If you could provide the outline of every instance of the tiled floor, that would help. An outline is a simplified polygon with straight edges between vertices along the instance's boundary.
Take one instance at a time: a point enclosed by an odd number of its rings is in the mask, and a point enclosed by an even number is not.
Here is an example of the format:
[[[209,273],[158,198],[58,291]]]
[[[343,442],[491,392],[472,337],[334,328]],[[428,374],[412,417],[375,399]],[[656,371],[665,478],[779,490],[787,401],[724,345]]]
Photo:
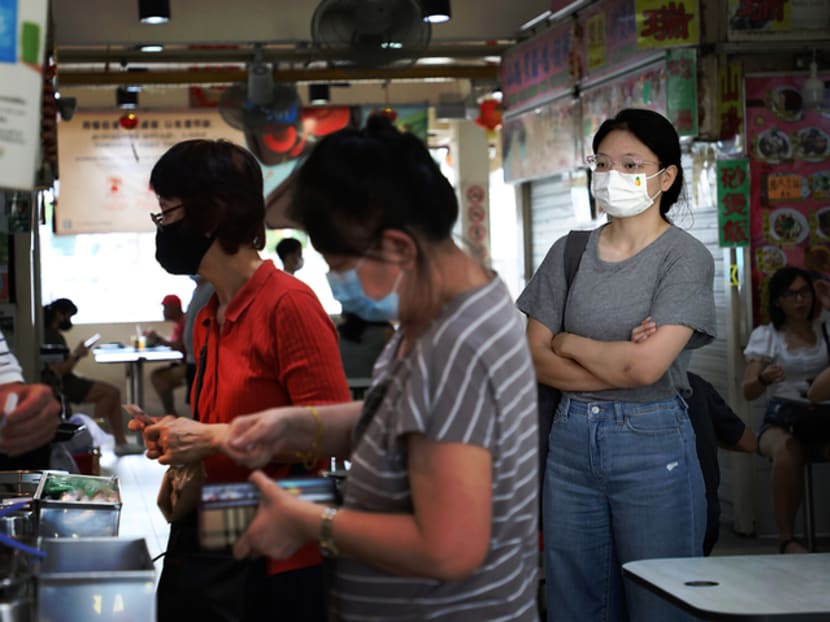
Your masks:
[[[122,502],[119,531],[119,537],[130,538],[145,538],[150,556],[154,559],[165,551],[169,529],[168,524],[156,506],[156,499],[162,476],[167,467],[147,458],[142,454],[116,457],[110,447],[103,447],[100,463],[102,475],[118,475]],[[157,579],[161,569],[161,558],[155,564]]]

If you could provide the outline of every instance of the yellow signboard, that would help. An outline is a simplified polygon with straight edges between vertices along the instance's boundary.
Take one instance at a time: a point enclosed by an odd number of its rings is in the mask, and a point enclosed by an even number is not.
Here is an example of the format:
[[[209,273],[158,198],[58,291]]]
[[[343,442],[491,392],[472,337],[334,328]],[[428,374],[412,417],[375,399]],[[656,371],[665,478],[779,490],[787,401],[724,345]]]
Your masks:
[[[661,48],[675,46],[683,46],[698,45],[700,36],[698,2],[694,0],[635,0],[635,8],[637,23],[637,48]]]

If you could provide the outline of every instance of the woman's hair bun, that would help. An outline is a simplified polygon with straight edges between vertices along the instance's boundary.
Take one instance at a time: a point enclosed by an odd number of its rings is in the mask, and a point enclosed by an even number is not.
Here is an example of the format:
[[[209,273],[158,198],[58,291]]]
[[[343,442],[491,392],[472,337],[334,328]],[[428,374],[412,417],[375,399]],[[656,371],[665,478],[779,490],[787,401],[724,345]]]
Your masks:
[[[367,118],[365,126],[365,130],[368,135],[376,135],[385,133],[394,128],[394,126],[391,119],[387,113],[383,111],[373,111]]]

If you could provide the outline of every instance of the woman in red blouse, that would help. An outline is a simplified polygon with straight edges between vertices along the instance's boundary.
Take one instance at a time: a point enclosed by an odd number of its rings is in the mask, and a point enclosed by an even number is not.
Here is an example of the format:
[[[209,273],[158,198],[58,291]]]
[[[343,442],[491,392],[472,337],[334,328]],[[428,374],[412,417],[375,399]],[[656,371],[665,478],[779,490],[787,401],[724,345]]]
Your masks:
[[[176,144],[159,159],[151,174],[150,184],[158,196],[161,212],[151,215],[157,227],[156,259],[170,274],[199,274],[214,285],[216,292],[197,317],[194,327],[194,351],[198,369],[190,399],[195,419],[163,417],[143,430],[148,456],[168,465],[202,461],[208,482],[246,480],[250,471],[234,463],[220,452],[231,421],[238,415],[284,405],[317,405],[349,401],[350,395],[340,359],[336,329],[311,288],[259,257],[265,242],[263,187],[260,165],[249,152],[227,141],[191,140]],[[198,551],[196,512],[173,523],[157,595],[159,620],[303,620],[325,620],[320,554],[313,545],[280,562],[237,562],[229,554]],[[270,464],[267,472],[273,477],[301,475],[310,471],[301,464]],[[325,461],[311,466],[312,471],[325,467]],[[144,426],[137,421],[132,422],[134,430]]]

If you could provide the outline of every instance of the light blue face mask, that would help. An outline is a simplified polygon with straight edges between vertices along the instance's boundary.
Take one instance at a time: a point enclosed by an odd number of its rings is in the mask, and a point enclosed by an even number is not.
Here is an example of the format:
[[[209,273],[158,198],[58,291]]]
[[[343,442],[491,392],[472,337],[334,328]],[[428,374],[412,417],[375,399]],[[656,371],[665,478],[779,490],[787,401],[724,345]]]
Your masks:
[[[333,297],[341,303],[344,312],[352,313],[367,321],[378,322],[393,320],[398,318],[398,299],[397,288],[402,272],[398,277],[390,293],[378,300],[369,297],[364,291],[356,270],[364,259],[361,259],[354,268],[341,272],[329,271],[326,276],[332,291]]]

